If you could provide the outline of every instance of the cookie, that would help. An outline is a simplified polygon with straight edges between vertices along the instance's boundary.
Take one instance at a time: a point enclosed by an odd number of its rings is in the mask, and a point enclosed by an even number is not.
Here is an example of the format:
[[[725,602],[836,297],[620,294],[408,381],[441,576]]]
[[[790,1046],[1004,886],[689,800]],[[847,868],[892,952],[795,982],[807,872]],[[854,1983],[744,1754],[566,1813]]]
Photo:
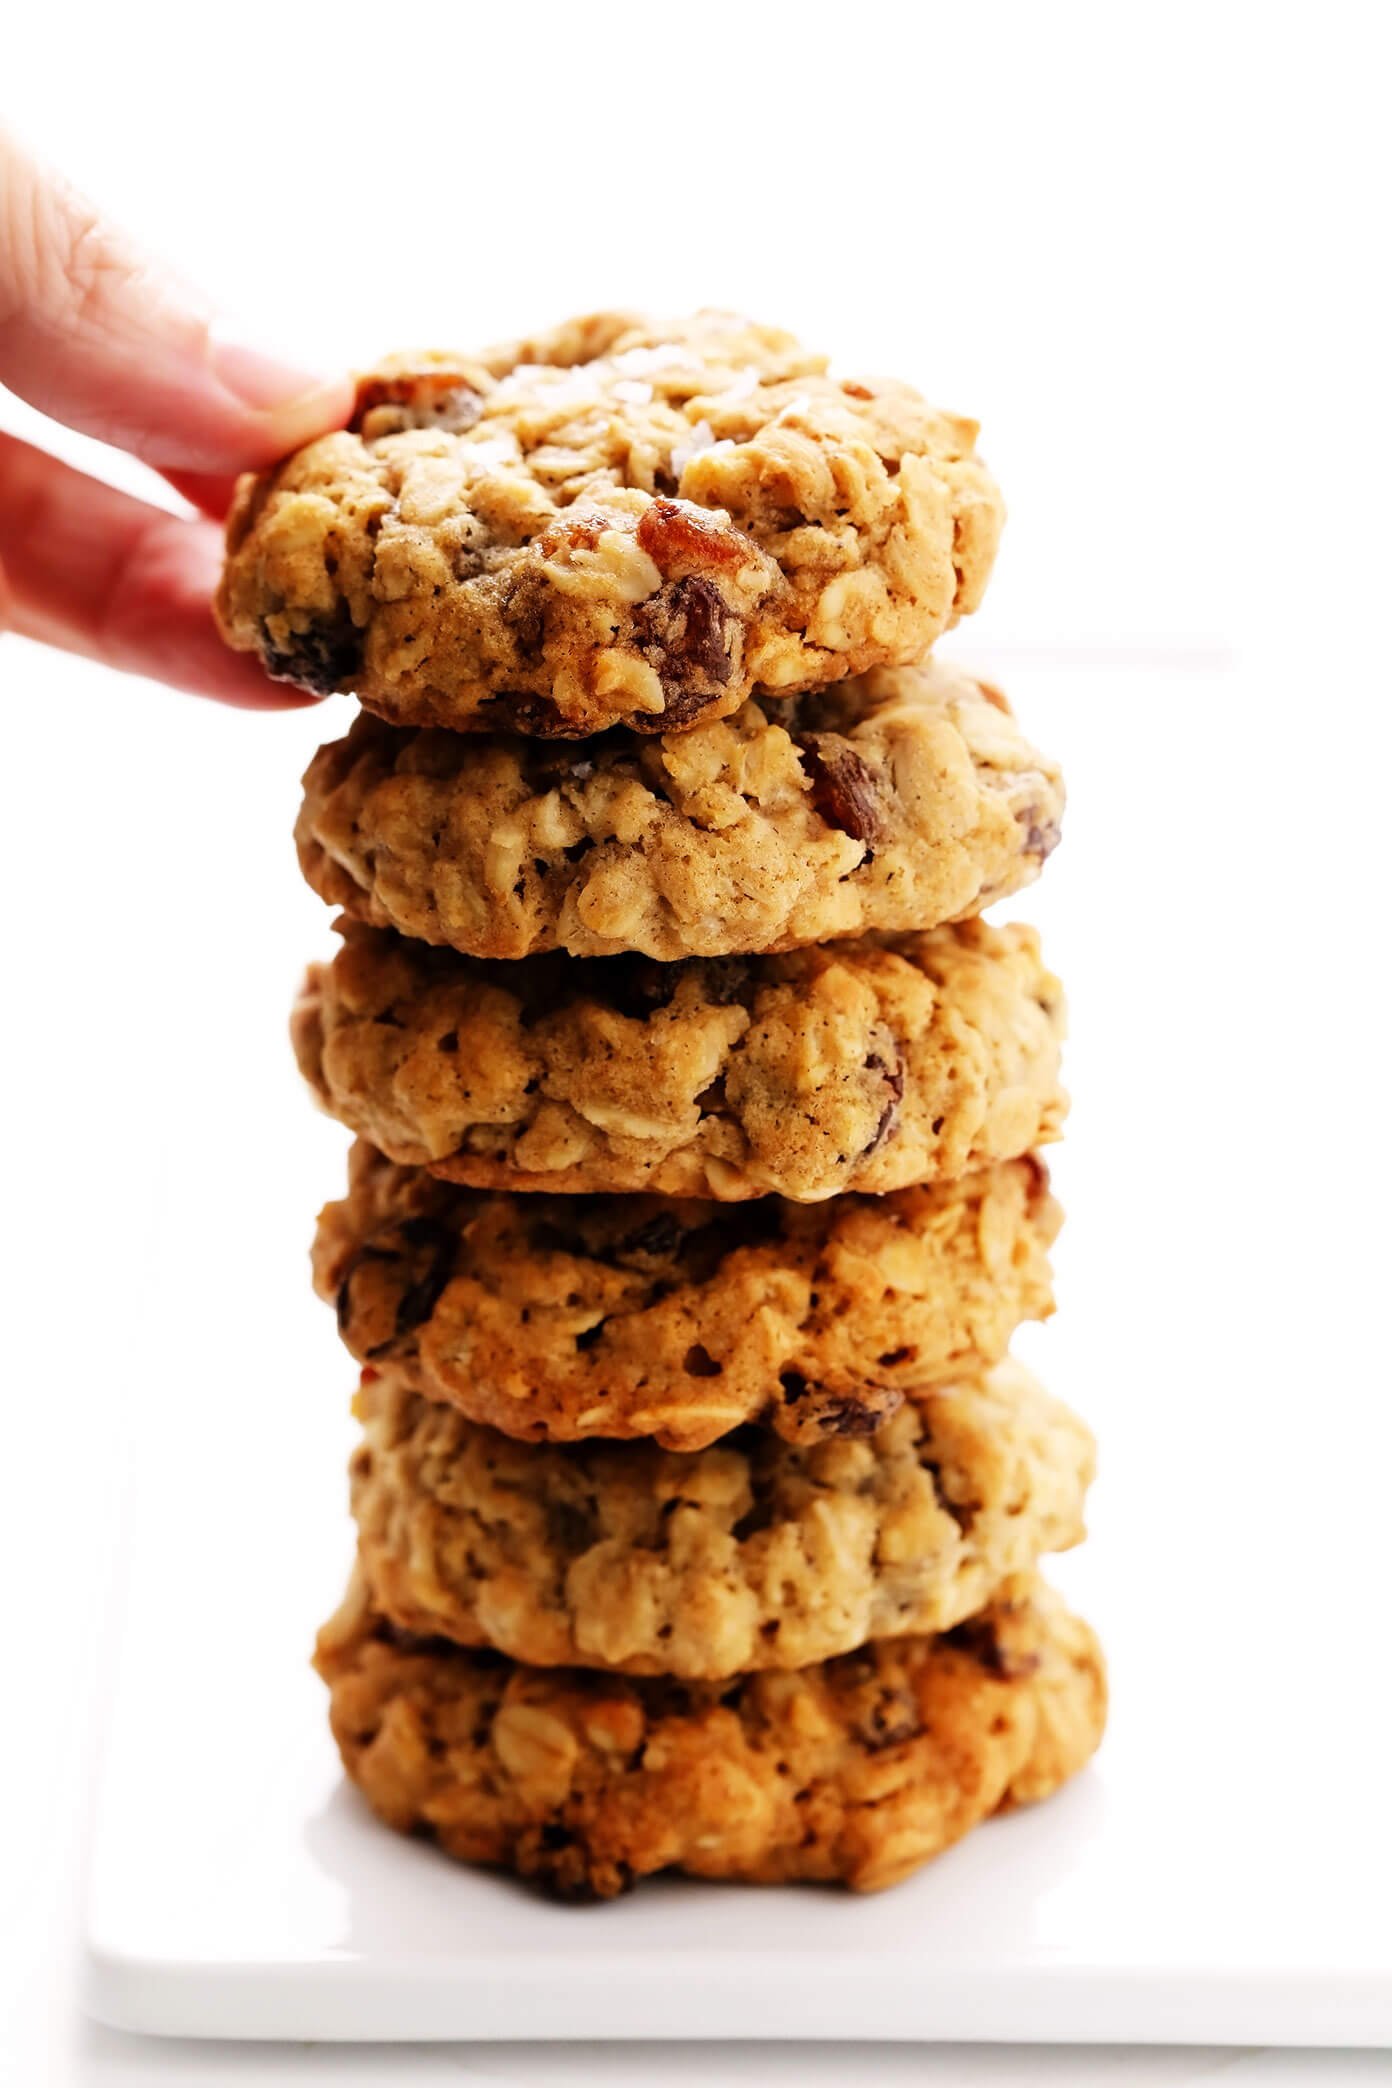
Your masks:
[[[428,1834],[456,1859],[514,1869],[569,1899],[613,1898],[643,1876],[666,1870],[744,1882],[837,1881],[865,1891],[896,1884],[991,1814],[1048,1796],[1086,1763],[1100,1740],[1106,1713],[1105,1671],[1095,1636],[1036,1581],[1023,1578],[980,1615],[945,1635],[891,1640],[820,1665],[706,1686],[532,1667],[400,1633],[373,1613],[357,1575],[339,1612],[320,1634],[315,1664],[329,1688],[331,1725],[347,1771],[381,1819],[397,1831]]]
[[[395,729],[365,715],[310,763],[295,840],[310,886],[355,917],[476,956],[514,959],[553,948],[588,957],[637,951],[659,960],[776,951],[864,933],[922,930],[968,917],[1034,880],[1057,839],[1064,797],[1058,769],[1028,744],[996,690],[932,661],[919,667],[881,670],[802,699],[751,698],[734,716],[654,739],[618,731],[575,748],[525,739]]]
[[[847,942],[754,959],[532,958],[511,964],[471,959],[348,921],[336,961],[311,971],[291,1024],[299,1065],[328,1111],[392,1158],[474,1186],[587,1194],[638,1191],[733,1201],[774,1192],[800,1202],[952,1179],[1056,1138],[1066,1105],[1058,1080],[1063,1002],[1030,928],[973,922],[885,942]]]
[[[1082,1540],[1084,1498],[1095,1467],[1091,1435],[1016,1363],[917,1394],[869,1440],[834,1440],[802,1449],[755,1430],[688,1456],[641,1443],[552,1446],[517,1442],[369,1371],[355,1403],[365,1434],[351,1461],[351,1493],[361,1567],[374,1609],[405,1630],[495,1649],[534,1666],[596,1666],[638,1674],[714,1681],[761,1668],[799,1668],[880,1639],[948,1630],[984,1606],[1005,1579]]]
[[[316,1289],[336,1306],[341,1334],[357,1359],[522,1440],[654,1437],[665,1449],[696,1452],[742,1424],[765,1423],[790,1443],[871,1433],[912,1390],[999,1360],[1020,1321],[1047,1318],[1053,1307],[1048,1251],[1062,1220],[1041,1161],[1029,1155],[945,1184],[803,1205],[772,1196],[733,1205],[643,1197],[559,1197],[470,1190],[392,1162],[361,1141],[351,1152],[349,1195],[322,1210],[312,1253]]]
[[[735,711],[756,684],[787,692],[922,656],[940,632],[978,604],[993,561],[1003,513],[997,489],[974,453],[975,423],[931,408],[905,384],[834,377],[786,333],[709,311],[668,326],[607,314],[471,359],[450,355],[396,356],[361,381],[350,427],[317,440],[269,473],[242,481],[231,513],[217,615],[228,644],[259,654],[269,674],[319,692],[350,690],[392,723],[580,737],[616,724],[663,733]]]

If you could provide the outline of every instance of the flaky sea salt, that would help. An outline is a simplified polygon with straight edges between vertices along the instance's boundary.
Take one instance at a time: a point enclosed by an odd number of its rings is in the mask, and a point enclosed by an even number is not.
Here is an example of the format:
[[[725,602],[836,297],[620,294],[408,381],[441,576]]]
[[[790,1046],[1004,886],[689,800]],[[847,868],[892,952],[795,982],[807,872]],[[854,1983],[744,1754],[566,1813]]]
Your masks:
[[[690,461],[698,452],[716,446],[713,430],[708,422],[702,418],[691,430],[688,440],[673,447],[670,457],[670,469],[673,475],[679,479]]]
[[[483,476],[506,467],[514,467],[518,464],[520,453],[517,442],[509,436],[485,437],[461,445],[456,461],[469,476]]]
[[[691,349],[672,343],[649,347],[639,346],[622,352],[610,358],[610,366],[627,377],[645,378],[663,370],[685,365],[692,361]]]
[[[597,403],[601,397],[601,387],[587,368],[574,369],[547,365],[527,365],[523,364],[501,380],[493,396],[495,404],[511,405],[515,401],[527,408],[543,400],[547,409],[578,407]]]

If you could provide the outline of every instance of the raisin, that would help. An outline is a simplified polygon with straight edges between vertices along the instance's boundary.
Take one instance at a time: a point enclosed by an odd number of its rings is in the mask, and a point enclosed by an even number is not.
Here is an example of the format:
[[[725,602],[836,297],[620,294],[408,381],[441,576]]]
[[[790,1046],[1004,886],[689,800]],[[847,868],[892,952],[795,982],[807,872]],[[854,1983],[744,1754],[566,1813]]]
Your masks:
[[[847,1397],[821,1397],[814,1401],[811,1417],[823,1436],[840,1438],[861,1438],[873,1436],[887,1416],[900,1402],[895,1395],[870,1394],[864,1400]]]
[[[1040,1662],[1038,1654],[1013,1652],[1004,1641],[993,1618],[977,1617],[960,1624],[944,1635],[945,1642],[964,1652],[987,1672],[1004,1679],[1023,1679],[1037,1672]]]
[[[853,1731],[864,1746],[873,1753],[915,1738],[923,1730],[916,1700],[908,1689],[882,1686],[871,1703],[853,1722]]]
[[[1038,858],[1041,864],[1046,861],[1058,844],[1062,834],[1057,820],[1040,820],[1039,807],[1029,806],[1018,817],[1019,823],[1025,827],[1025,848],[1027,853]]]
[[[706,674],[722,686],[728,684],[733,669],[726,645],[729,615],[722,597],[712,583],[696,575],[679,581],[674,591],[673,606],[685,621],[680,648],[683,661],[695,671]]]
[[[667,700],[664,712],[652,718],[658,728],[689,723],[729,682],[734,673],[730,637],[733,618],[717,588],[707,579],[693,575],[672,582],[634,608],[633,619],[636,646],[657,672]]]
[[[279,644],[263,632],[261,648],[262,665],[271,679],[290,682],[321,696],[331,694],[356,676],[362,662],[362,639],[345,604],[341,604],[334,618],[316,623]]]
[[[829,1393],[795,1370],[784,1370],[779,1378],[785,1407],[797,1409],[799,1440],[866,1437],[874,1434],[882,1424],[903,1403],[900,1392],[868,1385],[854,1395]]]
[[[616,1241],[610,1251],[614,1260],[622,1262],[672,1259],[679,1253],[684,1235],[684,1229],[672,1213],[662,1212],[649,1219],[635,1230]]]
[[[861,1154],[865,1157],[877,1150],[896,1128],[904,1091],[904,1071],[897,1058],[892,1066],[876,1052],[866,1060],[866,1071],[883,1074],[888,1091],[888,1095],[874,1133]]]
[[[519,655],[525,659],[535,658],[541,651],[545,635],[546,585],[539,575],[523,571],[500,593],[499,604],[500,612],[510,631]]]
[[[409,1252],[408,1281],[401,1290],[396,1309],[396,1338],[400,1339],[428,1320],[453,1274],[458,1242],[448,1231],[431,1220],[423,1217],[405,1220],[399,1230]]]
[[[865,762],[842,736],[832,733],[804,733],[796,738],[810,782],[813,804],[823,820],[855,839],[867,843],[877,838],[883,826],[882,804],[875,777]]]

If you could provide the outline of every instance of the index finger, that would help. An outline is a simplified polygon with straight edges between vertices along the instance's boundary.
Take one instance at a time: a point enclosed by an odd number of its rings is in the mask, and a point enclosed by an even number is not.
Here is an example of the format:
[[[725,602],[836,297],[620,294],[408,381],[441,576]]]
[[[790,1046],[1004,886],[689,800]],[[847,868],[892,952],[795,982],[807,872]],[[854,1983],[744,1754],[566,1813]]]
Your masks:
[[[221,475],[266,465],[348,419],[354,390],[346,372],[326,378],[295,369],[220,335],[196,296],[159,267],[60,178],[40,166],[0,130],[0,382],[55,419],[134,454],[163,471]]]

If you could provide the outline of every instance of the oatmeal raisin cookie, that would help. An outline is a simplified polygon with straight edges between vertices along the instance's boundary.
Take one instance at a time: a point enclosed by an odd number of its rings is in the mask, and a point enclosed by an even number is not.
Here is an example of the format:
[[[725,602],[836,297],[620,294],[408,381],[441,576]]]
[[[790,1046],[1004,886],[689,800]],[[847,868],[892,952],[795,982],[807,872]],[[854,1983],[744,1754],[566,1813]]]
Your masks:
[[[291,1024],[300,1067],[329,1112],[394,1159],[473,1186],[586,1194],[637,1191],[734,1201],[775,1192],[801,1202],[952,1179],[1056,1138],[1066,1106],[1058,1079],[1063,1000],[1030,928],[970,922],[918,936],[840,943],[755,959],[533,958],[510,964],[471,959],[347,921],[338,959],[311,971]]]
[[[668,326],[606,313],[472,359],[444,353],[394,357],[362,380],[352,421],[238,487],[216,613],[228,643],[259,655],[270,675],[322,693],[350,689],[392,723],[579,737],[618,724],[665,733],[736,710],[755,685],[791,691],[922,656],[941,631],[979,603],[994,556],[1003,513],[998,491],[974,452],[976,423],[929,407],[911,387],[887,380],[838,379],[786,334],[727,313],[706,312]]]
[[[352,1354],[477,1420],[526,1440],[654,1437],[667,1450],[697,1451],[743,1424],[762,1422],[792,1443],[871,1433],[913,1390],[998,1361],[1021,1320],[1047,1318],[1053,1306],[1048,1253],[1062,1219],[1041,1160],[1027,1155],[945,1184],[803,1205],[772,1196],[733,1205],[652,1197],[570,1197],[471,1190],[390,1161],[360,1140],[351,1151],[349,1194],[322,1210],[312,1253],[316,1289],[336,1307],[340,1330]]]
[[[1057,840],[1064,796],[1058,769],[1029,745],[994,689],[933,661],[919,667],[881,670],[800,699],[751,698],[734,716],[654,738],[618,731],[575,746],[511,737],[393,729],[366,714],[310,763],[295,838],[306,879],[325,899],[363,920],[476,956],[515,959],[552,948],[588,956],[637,951],[659,960],[776,951],[868,932],[923,930],[970,916],[1034,880]]]
[[[403,1629],[495,1649],[537,1666],[597,1666],[638,1674],[714,1681],[754,1669],[803,1667],[876,1640],[949,1629],[984,1606],[1005,1579],[1080,1541],[1095,1452],[1088,1430],[1019,1365],[1008,1361],[979,1376],[922,1391],[869,1440],[838,1439],[804,1448],[749,1430],[696,1454],[669,1453],[649,1443],[555,1445],[519,1443],[369,1371],[355,1405],[365,1433],[350,1465],[359,1560],[374,1608]]]
[[[319,1639],[316,1664],[330,1691],[330,1722],[347,1771],[383,1822],[402,1832],[427,1833],[458,1860],[511,1868],[571,1900],[611,1898],[647,1875],[668,1869],[743,1882],[838,1881],[863,1891],[896,1884],[991,1814],[1047,1796],[1083,1766],[1100,1741],[1106,1710],[1105,1670],[1094,1634],[1032,1578],[1010,1585],[984,1613],[944,1635],[891,1640],[803,1670],[759,1673],[728,1684],[689,1684],[520,1665],[503,1658],[401,1633],[373,1613],[359,1575]]]

